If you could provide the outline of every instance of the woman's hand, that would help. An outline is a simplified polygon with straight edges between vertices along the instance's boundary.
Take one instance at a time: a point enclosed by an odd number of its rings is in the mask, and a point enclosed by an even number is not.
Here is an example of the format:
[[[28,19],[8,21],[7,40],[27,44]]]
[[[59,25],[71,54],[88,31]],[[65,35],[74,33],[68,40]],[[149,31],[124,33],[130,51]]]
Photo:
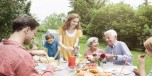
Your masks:
[[[78,46],[78,44],[76,42],[74,45],[74,48],[77,48]]]
[[[72,47],[66,47],[66,50],[69,51],[73,51],[75,49]]]

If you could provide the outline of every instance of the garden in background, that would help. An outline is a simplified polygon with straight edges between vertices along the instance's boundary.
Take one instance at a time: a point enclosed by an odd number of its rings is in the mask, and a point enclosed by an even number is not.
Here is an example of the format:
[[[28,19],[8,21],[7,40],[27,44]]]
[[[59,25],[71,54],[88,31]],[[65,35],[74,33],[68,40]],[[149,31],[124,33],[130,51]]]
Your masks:
[[[104,50],[105,50],[106,46],[103,33],[107,30],[112,29],[116,30],[118,34],[118,40],[125,42],[131,50],[132,54],[134,58],[133,63],[135,66],[139,66],[138,65],[137,59],[139,54],[141,54],[145,53],[144,51],[143,42],[148,38],[152,36],[152,5],[149,4],[147,0],[137,8],[132,8],[129,4],[125,4],[123,1],[119,3],[115,4],[110,4],[109,5],[108,0],[70,0],[70,7],[74,9],[68,12],[69,13],[78,13],[81,17],[81,24],[83,31],[84,36],[80,39],[79,46],[80,44],[80,49],[79,51],[83,57],[84,49],[85,51],[88,47],[86,46],[86,42],[88,38],[93,36],[98,37],[100,41],[100,45],[99,47]],[[25,0],[0,0],[0,31],[0,40],[2,40],[2,38],[8,38],[13,30],[11,30],[12,26],[11,26],[13,21],[18,15],[23,14],[27,14],[33,16],[36,20],[40,21],[39,20],[36,16],[31,14],[30,11],[31,1]],[[46,34],[47,29],[55,29],[57,30],[62,24],[65,21],[66,15],[62,13],[58,14],[54,13],[45,18],[40,24],[39,30],[35,40],[33,41],[38,44],[40,49],[43,49],[42,40],[42,34]],[[146,71],[148,74],[152,65],[151,59],[147,56],[146,57]],[[28,44],[24,46],[28,49]]]

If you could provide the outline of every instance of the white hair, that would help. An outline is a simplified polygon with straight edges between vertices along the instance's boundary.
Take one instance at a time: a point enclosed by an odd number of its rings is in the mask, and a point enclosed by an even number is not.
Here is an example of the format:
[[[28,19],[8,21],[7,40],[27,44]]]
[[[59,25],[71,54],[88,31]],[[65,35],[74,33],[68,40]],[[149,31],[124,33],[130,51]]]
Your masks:
[[[113,36],[117,36],[117,34],[115,30],[109,30],[105,32],[104,35],[109,34],[111,34]]]
[[[96,37],[90,37],[87,41],[87,45],[89,48],[91,44],[96,40],[98,40],[98,38]]]

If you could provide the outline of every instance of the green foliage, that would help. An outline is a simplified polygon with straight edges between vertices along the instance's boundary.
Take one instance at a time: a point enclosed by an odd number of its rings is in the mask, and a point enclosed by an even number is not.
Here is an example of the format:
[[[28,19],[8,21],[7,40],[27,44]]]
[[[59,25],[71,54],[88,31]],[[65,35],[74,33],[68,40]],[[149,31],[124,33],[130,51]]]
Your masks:
[[[82,19],[81,22],[82,20],[83,33],[92,36],[96,36],[101,38],[105,38],[104,37],[103,33],[107,30],[112,29],[116,30],[118,34],[118,40],[120,40],[126,42],[130,49],[139,48],[143,50],[144,50],[143,46],[143,42],[149,37],[152,36],[152,14],[152,5],[148,5],[147,0],[136,10],[133,9],[130,5],[126,4],[123,3],[123,1],[117,4],[107,4],[106,6],[106,1],[108,0],[72,0],[70,1],[71,7],[74,9],[68,13],[72,13],[72,12],[80,14],[80,15]]]
[[[94,13],[95,14],[90,23],[87,27],[87,32],[91,35],[95,35],[101,37],[103,37],[103,33],[107,30],[111,29],[115,29],[118,33],[119,35],[117,36],[123,36],[121,35],[125,36],[130,35],[129,30],[131,33],[130,29],[131,30],[136,26],[133,26],[133,22],[132,20],[134,17],[134,10],[131,8],[132,7],[123,3],[118,3],[120,4],[114,4],[103,7],[99,10]],[[93,31],[95,32],[92,32]]]
[[[138,41],[140,45],[136,46],[138,47],[142,47],[143,50],[143,43],[148,37],[152,36],[152,19],[151,21],[152,17],[151,15],[152,13],[152,6],[150,5],[145,5],[147,6],[143,5],[142,6],[141,5],[135,13],[135,17],[136,17],[134,21],[135,21],[137,28],[135,29],[136,33],[135,33],[137,37],[137,41]]]
[[[79,14],[81,18],[82,26],[84,28],[86,28],[86,25],[89,24],[92,18],[94,11],[100,9],[103,5],[104,7],[107,0],[70,0],[71,7],[74,9],[68,13],[78,13]]]
[[[87,33],[91,35],[92,36],[96,36],[104,38],[103,34],[106,30],[113,29],[117,31],[118,35],[118,40],[120,40],[126,42],[129,47],[129,48],[133,49],[134,48],[138,48],[136,47],[143,49],[143,44],[144,40],[151,36],[152,34],[151,29],[152,25],[152,18],[151,14],[152,10],[152,6],[142,6],[135,12],[132,7],[128,5],[121,2],[122,3],[116,4],[108,5],[104,7],[103,7],[94,13],[95,14],[92,19],[90,23],[91,24],[88,24],[86,29]]]
[[[65,19],[65,14],[61,13],[62,14],[55,14],[55,13],[45,18],[44,22],[43,20],[41,27],[40,25],[40,30],[42,31],[46,31],[48,29],[58,29],[63,23],[64,17]]]
[[[0,0],[0,11],[1,9],[0,14],[0,31],[1,29],[0,34],[0,40],[3,38],[7,38],[10,34],[12,30],[11,31],[12,27],[13,26],[11,26],[14,19],[20,14],[29,14],[29,9],[31,4],[25,0]]]

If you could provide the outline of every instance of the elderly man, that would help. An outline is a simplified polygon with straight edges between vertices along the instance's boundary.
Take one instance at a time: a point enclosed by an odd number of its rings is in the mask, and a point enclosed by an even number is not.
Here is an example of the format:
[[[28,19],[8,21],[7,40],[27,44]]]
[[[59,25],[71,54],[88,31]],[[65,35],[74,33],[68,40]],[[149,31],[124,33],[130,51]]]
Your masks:
[[[107,60],[110,61],[111,61],[115,64],[122,65],[126,64],[127,65],[132,65],[132,59],[133,61],[132,55],[129,49],[125,43],[121,41],[117,41],[117,34],[115,30],[109,30],[104,33],[105,37],[105,39],[108,45],[106,51],[105,52],[107,56]]]
[[[21,16],[20,16],[14,20],[12,28],[13,33],[12,34],[9,39],[3,40],[3,41],[0,46],[0,76],[53,76],[54,74],[54,68],[50,63],[48,66],[45,71],[42,75],[38,73],[34,66],[35,66],[35,64],[34,60],[33,60],[31,55],[27,52],[23,46],[23,44],[29,44],[32,39],[34,39],[35,35],[36,34],[38,29],[39,23],[32,18],[31,16],[23,15]]]

